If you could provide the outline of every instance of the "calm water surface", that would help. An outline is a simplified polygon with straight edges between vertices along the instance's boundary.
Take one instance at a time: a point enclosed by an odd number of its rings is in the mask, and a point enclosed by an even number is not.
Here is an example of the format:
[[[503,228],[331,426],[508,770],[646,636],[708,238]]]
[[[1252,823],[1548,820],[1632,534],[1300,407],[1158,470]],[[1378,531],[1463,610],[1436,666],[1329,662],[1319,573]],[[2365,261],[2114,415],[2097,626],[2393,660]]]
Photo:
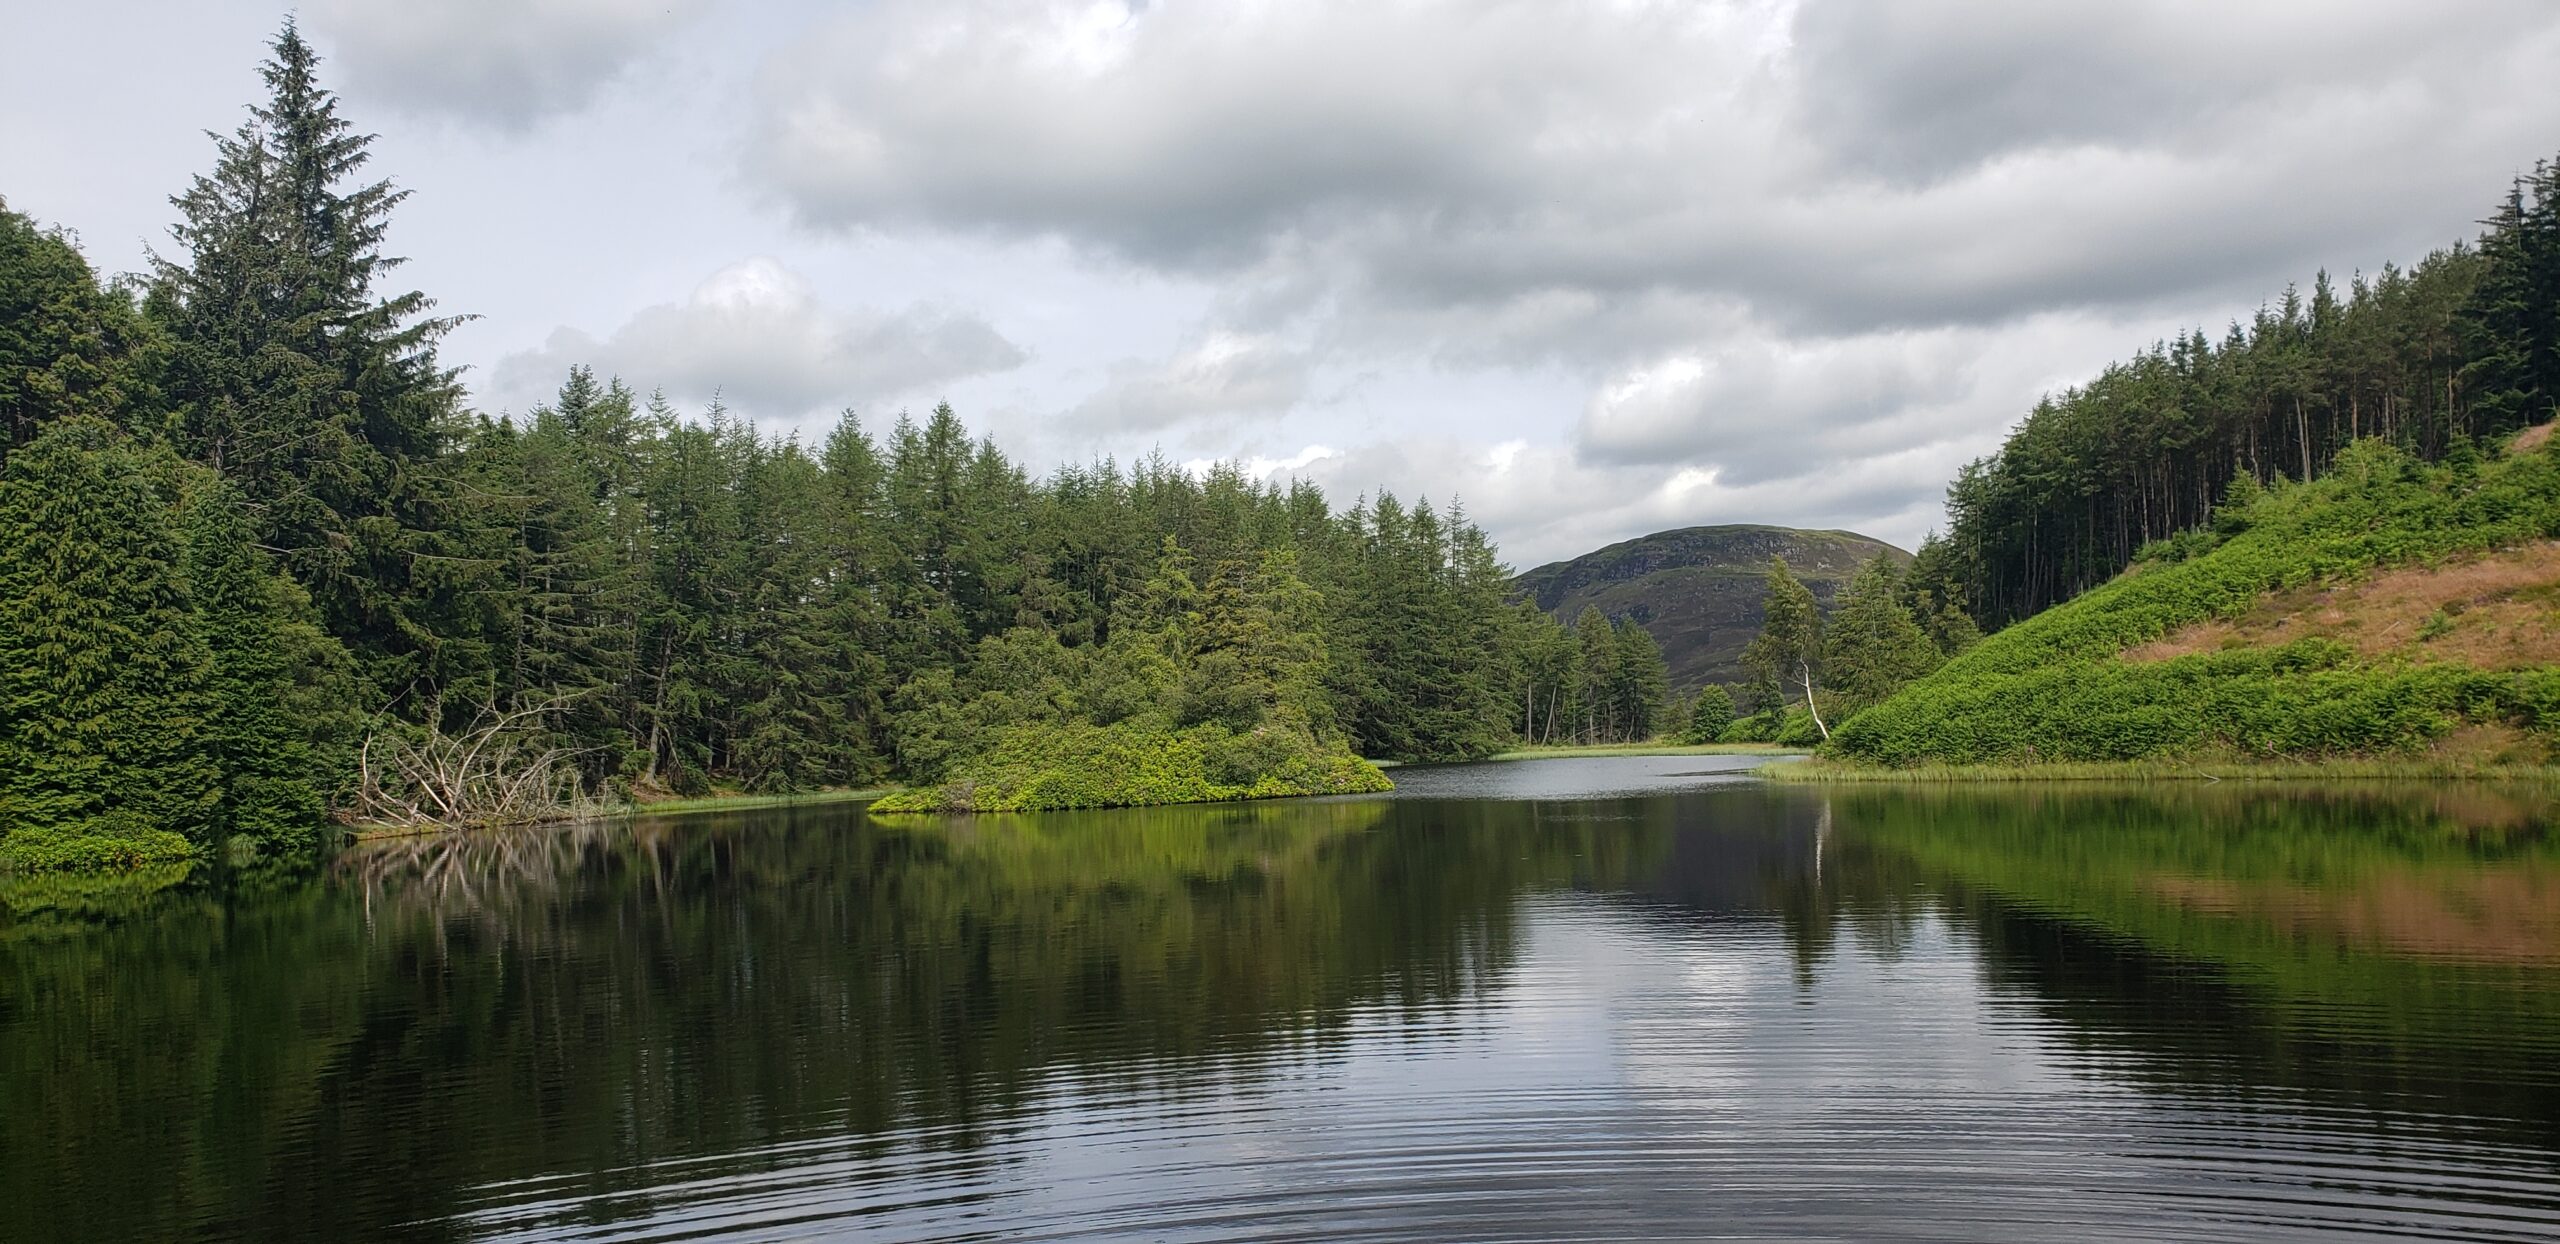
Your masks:
[[[1726,758],[1668,757],[1401,770],[1395,798],[887,824],[844,806],[374,846],[309,875],[0,884],[0,1238],[15,1240],[1085,1239],[1214,1240],[2560,1238],[2560,806],[2548,792],[2469,788],[1810,790],[1755,783]]]

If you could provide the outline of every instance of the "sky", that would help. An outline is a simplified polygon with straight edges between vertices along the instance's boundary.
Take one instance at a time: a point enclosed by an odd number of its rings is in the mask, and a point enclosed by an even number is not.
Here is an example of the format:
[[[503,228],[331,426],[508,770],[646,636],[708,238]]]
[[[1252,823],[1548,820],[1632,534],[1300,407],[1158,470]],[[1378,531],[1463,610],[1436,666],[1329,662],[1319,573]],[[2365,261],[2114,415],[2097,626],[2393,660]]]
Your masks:
[[[848,408],[876,427],[944,400],[1029,467],[1151,453],[1319,482],[1340,502],[1377,489],[1464,505],[1522,568],[1654,530],[1725,521],[1851,529],[1910,547],[1943,521],[1943,485],[2047,394],[2183,328],[2220,329],[2324,269],[2341,279],[2469,238],[2515,174],[2560,151],[2560,6],[2541,0],[2271,0],[2070,5],[2037,0],[1469,0],[1104,1],[314,0],[82,0],[12,14],[13,61],[0,80],[0,199],[75,234],[103,272],[137,271],[168,247],[169,205],[258,93],[264,46],[292,11],[384,176],[412,193],[393,220],[399,279],[470,319],[445,344],[483,411],[526,412],[580,362],[699,411],[716,397],[769,431],[817,438]]]

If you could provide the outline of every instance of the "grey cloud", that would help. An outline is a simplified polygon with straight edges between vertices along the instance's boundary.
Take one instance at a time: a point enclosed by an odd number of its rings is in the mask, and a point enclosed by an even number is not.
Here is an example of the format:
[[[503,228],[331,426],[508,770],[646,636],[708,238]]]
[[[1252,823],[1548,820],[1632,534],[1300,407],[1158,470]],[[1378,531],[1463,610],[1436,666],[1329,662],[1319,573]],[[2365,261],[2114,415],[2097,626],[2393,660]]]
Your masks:
[[[1304,353],[1267,338],[1216,331],[1161,363],[1125,361],[1113,366],[1107,385],[1078,404],[1069,415],[1074,422],[1095,430],[1155,431],[1193,420],[1256,415],[1275,416],[1296,405],[1306,392],[1310,366]]]
[[[312,28],[327,39],[352,73],[347,89],[409,108],[504,130],[522,130],[546,117],[582,108],[603,87],[704,7],[704,0],[320,0],[311,11]]]
[[[683,301],[646,307],[603,340],[569,327],[556,330],[542,348],[509,356],[495,368],[495,394],[525,405],[540,398],[572,365],[581,364],[696,402],[716,394],[748,414],[785,420],[831,407],[874,403],[971,376],[1004,371],[1020,365],[1027,355],[980,317],[920,306],[899,311],[841,310],[825,305],[809,282],[770,259],[750,259],[712,276]]]
[[[1853,166],[1898,178],[1931,180],[2012,152],[2070,146],[2191,148],[2208,127],[2247,123],[2250,109],[2300,106],[2322,94],[2364,91],[2414,72],[2476,65],[2514,32],[2547,25],[2548,8],[2526,0],[2491,0],[2466,7],[2458,21],[2427,5],[2346,5],[2327,0],[2188,0],[2116,5],[2053,4],[2035,0],[1804,0],[1791,31],[1798,100],[1810,133]]]
[[[827,230],[943,229],[1064,238],[1108,259],[1232,286],[1258,324],[1329,318],[1346,347],[1443,350],[1471,323],[1547,321],[1506,346],[1571,351],[1606,366],[1626,360],[1585,326],[1648,300],[1743,301],[1768,321],[1819,334],[2003,320],[2064,307],[2128,308],[2265,294],[2269,275],[2447,242],[2560,125],[2560,103],[2538,87],[2560,47],[2560,10],[2519,3],[2486,4],[2456,23],[2408,6],[2115,9],[2021,3],[1977,10],[1805,0],[1788,26],[1760,5],[1359,3],[1311,1],[1241,10],[1059,8],[996,0],[968,5],[882,3],[832,28],[771,68],[747,171],[807,224]]]

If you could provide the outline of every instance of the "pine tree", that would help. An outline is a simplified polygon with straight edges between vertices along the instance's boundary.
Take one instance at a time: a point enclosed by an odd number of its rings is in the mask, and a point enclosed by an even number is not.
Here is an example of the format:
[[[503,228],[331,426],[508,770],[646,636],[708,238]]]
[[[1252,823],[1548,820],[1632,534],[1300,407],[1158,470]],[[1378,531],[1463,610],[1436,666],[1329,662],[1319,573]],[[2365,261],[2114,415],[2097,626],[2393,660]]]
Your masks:
[[[1623,722],[1619,737],[1625,741],[1643,741],[1656,735],[1668,692],[1667,670],[1658,642],[1640,625],[1629,618],[1617,621],[1615,641],[1616,662],[1611,682],[1619,720]]]
[[[212,662],[187,598],[170,495],[178,464],[142,450],[102,418],[60,419],[12,456],[0,478],[0,827],[15,835],[30,829],[124,837],[157,829],[205,843],[216,834],[222,775],[208,752],[207,731],[217,708],[209,687]]]
[[[1612,685],[1621,663],[1618,654],[1619,632],[1597,608],[1586,607],[1575,621],[1573,628],[1578,646],[1578,681],[1576,698],[1581,709],[1581,741],[1589,744],[1619,740],[1619,705]]]
[[[2481,240],[2482,274],[2463,312],[2463,335],[2471,360],[2462,373],[2479,417],[2477,431],[2491,434],[2553,419],[2560,396],[2560,165],[2545,160],[2516,182]]]

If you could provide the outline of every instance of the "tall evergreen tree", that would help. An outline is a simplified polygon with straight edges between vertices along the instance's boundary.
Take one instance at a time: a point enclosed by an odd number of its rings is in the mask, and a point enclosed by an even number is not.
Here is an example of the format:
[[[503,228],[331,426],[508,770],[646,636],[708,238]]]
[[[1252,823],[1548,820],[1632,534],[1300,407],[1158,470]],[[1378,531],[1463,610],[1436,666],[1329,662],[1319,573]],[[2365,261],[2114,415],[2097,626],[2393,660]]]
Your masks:
[[[209,708],[204,731],[205,752],[222,776],[222,797],[216,813],[221,833],[252,836],[285,850],[305,850],[315,845],[325,821],[325,802],[347,760],[346,745],[358,724],[345,649],[321,631],[302,590],[271,568],[254,544],[236,488],[216,477],[199,481],[181,512],[187,590],[207,648]]]
[[[59,420],[12,456],[0,478],[0,831],[99,832],[115,838],[154,828],[206,842],[216,833],[222,778],[205,736],[216,707],[210,687],[212,661],[190,607],[172,509],[177,463],[148,453],[103,419],[84,416]]]
[[[2546,160],[2515,182],[2481,240],[2481,277],[2464,309],[2464,337],[2471,359],[2462,376],[2487,430],[2500,430],[2553,420],[2560,397],[2560,165]]]
[[[183,446],[239,486],[261,544],[279,550],[290,573],[309,590],[332,631],[368,658],[383,689],[435,675],[436,621],[409,580],[420,556],[451,556],[419,535],[432,525],[432,472],[457,393],[454,373],[437,362],[434,345],[458,320],[431,315],[432,302],[415,291],[382,296],[376,289],[401,260],[382,251],[390,213],[407,195],[384,181],[361,181],[373,138],[355,131],[316,76],[318,57],[288,21],[261,71],[269,96],[232,135],[216,139],[216,167],[172,201],[182,217],[171,232],[186,254],[157,260],[149,309],[175,342],[167,390],[183,415]]]

